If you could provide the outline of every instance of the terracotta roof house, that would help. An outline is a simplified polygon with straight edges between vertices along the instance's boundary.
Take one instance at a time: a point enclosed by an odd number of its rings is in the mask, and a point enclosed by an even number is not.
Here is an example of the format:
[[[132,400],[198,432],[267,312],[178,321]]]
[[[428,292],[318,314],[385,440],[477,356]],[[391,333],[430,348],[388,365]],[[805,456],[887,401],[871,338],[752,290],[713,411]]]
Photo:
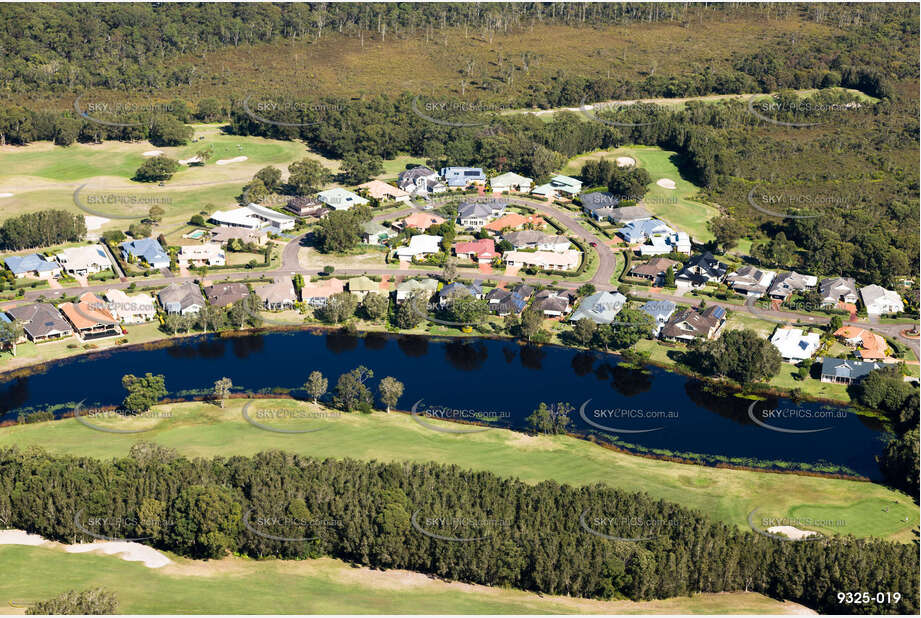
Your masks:
[[[510,212],[484,225],[483,228],[489,231],[498,233],[506,229],[518,229],[528,225],[534,228],[543,228],[546,224],[545,220],[539,215],[522,215],[518,213],[512,213]]]
[[[709,252],[704,253],[693,257],[687,262],[685,266],[676,276],[676,284],[680,286],[701,287],[709,282],[721,282],[726,275],[728,270],[727,265],[719,261]]]
[[[364,275],[347,280],[348,291],[359,299],[363,299],[369,292],[380,292],[380,283],[373,280]]]
[[[73,335],[73,328],[53,305],[45,303],[36,303],[17,307],[6,310],[7,314],[22,325],[25,334],[28,340],[36,343],[64,338]]]
[[[676,275],[683,266],[681,262],[661,257],[656,257],[644,263],[637,263],[630,271],[630,275],[640,278],[646,279],[650,281],[657,282],[663,277],[670,266]]]
[[[402,228],[412,228],[421,230],[425,230],[434,225],[439,225],[447,221],[439,215],[420,212],[415,212],[398,222]]]
[[[279,311],[293,308],[297,298],[291,277],[276,277],[272,284],[265,285],[254,289],[254,291],[264,303],[266,309],[274,311]]]
[[[508,172],[492,177],[490,183],[493,193],[499,193],[511,191],[525,193],[530,192],[533,181],[531,178],[522,176],[513,172]]]
[[[873,284],[859,289],[868,314],[879,315],[883,314],[900,313],[904,311],[904,304],[899,294],[895,291],[886,289],[878,285]]]
[[[553,318],[562,317],[569,313],[572,308],[571,304],[573,299],[569,293],[545,289],[535,294],[532,306],[543,313],[545,317]]]
[[[437,290],[439,284],[437,280],[429,278],[422,279],[407,279],[396,285],[395,296],[396,302],[401,303],[415,293],[421,293],[425,295],[426,299],[430,298]]]
[[[561,252],[569,249],[571,245],[570,241],[567,237],[560,235],[552,235],[536,230],[526,230],[517,232],[509,232],[502,235],[502,238],[510,243],[517,249],[536,249],[540,250]]]
[[[59,276],[62,271],[61,265],[56,261],[47,259],[44,255],[38,254],[31,254],[24,256],[9,256],[4,258],[5,266],[13,273],[16,278],[32,277],[45,279]]]
[[[221,266],[225,265],[225,253],[220,244],[214,243],[204,243],[196,245],[187,245],[181,246],[177,258],[178,263],[180,267]]]
[[[66,273],[79,276],[85,276],[111,268],[111,263],[102,245],[95,244],[93,245],[75,247],[62,250],[55,256]]]
[[[568,320],[575,322],[583,318],[587,318],[598,324],[609,324],[614,321],[626,302],[626,297],[618,292],[601,291],[586,297],[581,301]]]
[[[507,203],[501,200],[488,200],[482,201],[465,202],[459,205],[458,210],[458,223],[462,226],[469,229],[479,229],[491,221],[504,215],[507,207]]]
[[[721,330],[726,321],[726,311],[720,306],[711,306],[702,311],[697,308],[688,308],[672,316],[662,328],[660,335],[664,340],[689,342],[695,339],[714,339],[718,337]]]
[[[304,301],[312,307],[317,308],[325,307],[329,296],[345,291],[345,281],[335,278],[319,279],[315,281],[305,283],[301,290],[301,295]]]
[[[554,251],[515,251],[504,252],[503,258],[508,266],[533,267],[546,270],[570,271],[578,269],[581,262],[582,253],[575,250],[569,250],[560,252]]]
[[[107,303],[107,307],[115,318],[125,324],[136,324],[153,320],[156,316],[156,307],[153,297],[145,293],[140,293],[130,296],[120,289],[110,289],[105,292],[104,296]]]
[[[776,275],[774,272],[759,269],[751,265],[745,265],[737,270],[728,274],[726,278],[726,281],[730,288],[739,293],[749,297],[759,298],[767,292]]]
[[[173,283],[159,292],[158,298],[165,311],[169,314],[178,314],[185,315],[197,313],[207,304],[198,285],[192,282]]]
[[[662,329],[678,306],[674,302],[667,300],[653,300],[645,303],[640,309],[654,320],[654,336],[658,336]]]
[[[415,196],[427,198],[429,194],[436,194],[445,192],[448,188],[440,179],[435,171],[425,166],[418,166],[402,172],[398,175],[397,185],[412,196]]]
[[[72,326],[80,338],[84,340],[93,340],[106,337],[119,336],[122,332],[117,320],[108,309],[106,303],[91,292],[86,292],[79,297],[77,303],[65,302],[58,308]]]
[[[206,298],[211,305],[222,307],[228,306],[249,296],[250,290],[245,284],[237,282],[227,282],[223,283],[218,283],[203,289]]]
[[[795,293],[801,293],[817,285],[817,279],[815,276],[805,275],[790,271],[785,271],[780,273],[776,276],[768,289],[767,293],[770,298],[784,302]]]
[[[796,363],[811,358],[820,346],[820,335],[816,333],[806,333],[800,328],[778,328],[772,336],[770,342],[778,351],[785,362]]]
[[[821,376],[821,381],[823,382],[849,385],[858,382],[867,376],[871,372],[882,367],[882,364],[875,362],[870,362],[856,361],[847,359],[825,358],[822,363]]]
[[[495,244],[495,240],[490,238],[466,242],[459,242],[454,244],[453,249],[457,257],[464,257],[482,263],[489,263],[499,255],[496,250]]]
[[[868,330],[855,326],[844,326],[834,332],[834,336],[840,339],[848,345],[858,348],[855,352],[855,355],[862,360],[879,360],[887,357],[888,344],[885,339],[881,336]]]
[[[367,195],[383,202],[389,201],[407,203],[410,199],[409,192],[379,180],[373,180],[357,186],[358,189],[365,191]]]
[[[850,278],[837,277],[824,279],[819,282],[819,292],[822,307],[835,307],[839,302],[852,303],[858,302],[858,294],[854,279]]]
[[[162,269],[170,267],[170,256],[162,247],[157,239],[153,238],[143,238],[124,242],[119,245],[123,259],[127,261],[133,261],[147,264],[152,268]]]
[[[309,217],[320,218],[326,215],[331,209],[314,197],[298,196],[288,201],[285,207],[285,210],[299,217]]]
[[[252,243],[263,247],[268,242],[268,233],[265,229],[251,230],[246,228],[225,226],[219,226],[210,230],[211,240],[224,246],[228,242],[236,239],[245,244]]]

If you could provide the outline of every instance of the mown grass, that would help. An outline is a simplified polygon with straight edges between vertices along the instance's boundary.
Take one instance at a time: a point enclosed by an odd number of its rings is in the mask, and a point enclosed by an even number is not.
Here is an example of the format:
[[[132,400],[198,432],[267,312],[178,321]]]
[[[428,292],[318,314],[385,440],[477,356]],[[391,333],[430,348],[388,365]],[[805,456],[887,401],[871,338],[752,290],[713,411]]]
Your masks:
[[[848,523],[834,532],[859,536],[877,535],[891,539],[910,540],[918,521],[918,511],[909,497],[875,484],[845,480],[716,468],[668,462],[619,453],[585,441],[565,436],[537,437],[500,429],[470,434],[448,434],[424,427],[403,413],[348,414],[305,419],[259,420],[265,424],[289,428],[324,428],[312,433],[282,434],[255,427],[242,418],[243,399],[234,399],[224,409],[205,403],[165,404],[157,408],[169,418],[92,420],[96,423],[148,430],[138,434],[120,435],[91,430],[73,419],[0,428],[0,446],[40,446],[50,451],[103,458],[124,455],[136,441],[147,440],[175,448],[187,456],[249,455],[276,448],[313,457],[352,458],[382,461],[433,461],[520,479],[532,483],[550,479],[574,485],[602,483],[632,491],[644,491],[653,496],[700,510],[712,518],[747,529],[747,514],[758,507],[760,516],[784,517],[807,505],[821,513],[826,507]],[[248,411],[251,418],[259,418],[259,410],[314,410],[313,405],[291,400],[257,400]]]
[[[301,561],[225,559],[218,561],[194,561],[170,556],[176,563],[155,570],[117,557],[94,554],[70,554],[53,547],[0,546],[0,561],[8,572],[0,583],[0,614],[22,613],[28,604],[58,595],[67,590],[103,587],[115,593],[121,614],[536,614],[548,613],[611,614],[656,613],[743,613],[764,614],[793,613],[804,608],[792,603],[784,603],[753,593],[704,594],[649,602],[612,601],[607,602],[537,594],[516,590],[452,583],[405,571],[380,571],[354,567],[329,558]]]

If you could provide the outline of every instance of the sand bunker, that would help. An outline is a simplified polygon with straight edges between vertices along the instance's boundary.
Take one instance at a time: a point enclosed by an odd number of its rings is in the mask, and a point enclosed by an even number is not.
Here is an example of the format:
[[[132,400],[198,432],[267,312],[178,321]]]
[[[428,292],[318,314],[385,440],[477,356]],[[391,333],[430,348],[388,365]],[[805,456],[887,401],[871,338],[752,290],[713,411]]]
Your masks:
[[[180,160],[177,162],[183,165],[188,165],[194,163],[198,163],[202,162],[201,157],[196,155],[197,156],[192,157],[188,159]]]
[[[239,162],[245,161],[249,158],[246,156],[239,156],[231,159],[223,159],[216,162],[217,165],[224,165]]]
[[[676,189],[676,184],[673,180],[666,178],[662,178],[656,182],[657,185],[664,188],[673,190]]]
[[[813,531],[808,531],[799,529],[793,526],[774,526],[767,529],[767,532],[774,534],[781,534],[791,539],[798,540],[817,535],[817,533]]]
[[[0,193],[0,198],[6,198],[14,196],[14,194],[12,193]]]
[[[153,150],[149,151],[145,151],[142,156],[149,157],[158,156],[163,154],[163,150]]]
[[[616,163],[618,167],[627,167],[636,166],[636,161],[632,157],[626,156],[622,156],[616,158]]]
[[[152,548],[136,542],[120,541],[98,541],[91,543],[85,543],[65,545],[50,541],[38,535],[32,534],[19,530],[0,530],[0,545],[18,545],[62,547],[69,553],[100,552],[107,555],[116,555],[120,558],[127,561],[142,562],[147,568],[160,568],[172,562],[167,556]]]
[[[86,227],[88,231],[92,231],[100,229],[103,225],[111,221],[111,219],[99,216],[84,215],[85,223]]]

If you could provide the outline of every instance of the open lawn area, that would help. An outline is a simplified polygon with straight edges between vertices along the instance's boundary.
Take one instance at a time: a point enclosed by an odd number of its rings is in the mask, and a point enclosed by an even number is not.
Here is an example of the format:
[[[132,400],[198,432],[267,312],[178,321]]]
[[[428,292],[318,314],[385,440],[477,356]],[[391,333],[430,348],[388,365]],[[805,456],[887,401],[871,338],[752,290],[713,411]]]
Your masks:
[[[587,160],[603,158],[614,160],[618,157],[628,156],[637,161],[637,166],[646,169],[652,180],[647,193],[641,204],[652,213],[668,223],[689,234],[695,242],[702,243],[714,239],[706,225],[707,221],[720,213],[715,205],[696,200],[699,188],[688,180],[682,177],[678,169],[676,153],[649,146],[630,146],[607,151],[591,153],[575,157],[569,161],[562,171],[563,175],[578,175]],[[666,179],[674,181],[676,189],[668,189],[655,183],[661,179]]]
[[[644,491],[653,496],[699,510],[713,518],[746,529],[748,513],[757,508],[762,516],[790,516],[795,508],[834,508],[835,518],[846,519],[846,526],[826,531],[859,536],[876,535],[909,542],[918,523],[918,511],[909,497],[875,484],[845,480],[725,469],[660,461],[616,452],[569,436],[537,437],[500,429],[460,435],[434,431],[399,413],[347,414],[274,421],[281,428],[302,429],[324,427],[321,431],[298,434],[281,434],[250,425],[241,417],[245,399],[232,399],[224,409],[205,403],[165,404],[157,407],[164,413],[157,418],[92,420],[96,423],[149,431],[124,436],[92,430],[73,419],[0,428],[0,446],[40,446],[52,452],[101,457],[125,455],[132,444],[143,439],[175,448],[184,455],[206,457],[254,454],[266,450],[278,449],[318,458],[341,457],[383,461],[430,461],[457,465],[466,469],[483,470],[533,483],[550,479],[573,485],[604,483],[630,491]],[[253,401],[248,415],[254,419],[260,409],[290,409],[313,410],[314,405],[290,400],[259,400]]]
[[[117,594],[121,614],[418,614],[539,614],[543,613],[616,614],[651,613],[758,613],[765,614],[808,613],[801,605],[780,602],[754,593],[705,594],[649,602],[599,601],[537,594],[516,590],[449,582],[418,573],[398,570],[383,571],[351,566],[341,561],[327,558],[297,561],[273,560],[258,561],[235,558],[207,561],[197,561],[169,556],[175,562],[156,570],[112,556],[89,553],[71,554],[58,547],[0,546],[0,561],[11,572],[24,574],[20,577],[5,577],[0,584],[0,614],[22,614],[30,603],[52,597],[70,589],[105,588]]]

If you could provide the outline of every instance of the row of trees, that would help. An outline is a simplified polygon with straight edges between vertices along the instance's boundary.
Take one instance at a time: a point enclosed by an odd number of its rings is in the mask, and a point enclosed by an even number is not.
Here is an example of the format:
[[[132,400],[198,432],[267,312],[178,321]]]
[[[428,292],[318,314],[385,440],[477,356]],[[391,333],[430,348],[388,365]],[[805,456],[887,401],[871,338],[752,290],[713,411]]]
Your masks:
[[[84,217],[80,215],[75,215],[64,210],[56,209],[48,209],[24,214],[6,219],[0,227],[0,250],[14,251],[79,241],[85,237],[87,231]]]
[[[137,443],[127,458],[112,460],[52,456],[36,450],[22,451],[10,448],[0,451],[0,512],[8,525],[63,542],[91,539],[77,524],[95,534],[117,538],[150,537],[149,544],[190,558],[219,558],[231,552],[255,558],[274,557],[291,559],[326,555],[375,568],[410,569],[454,580],[525,589],[548,594],[640,600],[684,596],[698,592],[749,591],[791,600],[825,613],[903,612],[910,615],[918,612],[918,553],[915,545],[841,536],[810,542],[782,542],[739,527],[711,521],[699,513],[668,502],[603,486],[575,487],[549,482],[534,484],[432,463],[382,463],[330,459],[324,461],[277,452],[241,457],[189,460],[154,444]],[[856,587],[874,591],[900,591],[902,601],[897,607],[838,603],[836,594]],[[614,541],[600,535],[640,540]]]

